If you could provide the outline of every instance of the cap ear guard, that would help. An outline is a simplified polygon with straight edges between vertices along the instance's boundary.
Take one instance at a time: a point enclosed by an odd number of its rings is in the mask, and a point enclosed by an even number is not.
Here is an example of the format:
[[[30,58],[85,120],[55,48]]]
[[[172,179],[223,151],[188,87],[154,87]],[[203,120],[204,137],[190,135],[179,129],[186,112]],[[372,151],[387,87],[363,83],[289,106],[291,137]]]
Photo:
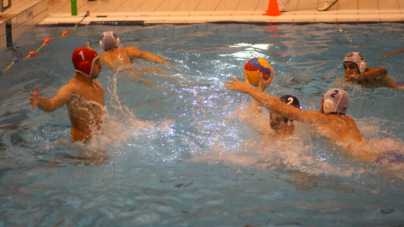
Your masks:
[[[361,74],[365,72],[366,70],[366,64],[363,60],[360,64],[358,70],[359,68],[359,74]]]
[[[329,113],[333,112],[334,106],[334,102],[332,100],[328,99],[326,100],[324,100],[323,103],[323,113],[325,114],[329,114]]]
[[[105,47],[101,39],[99,42],[100,47],[104,50],[105,50]]]
[[[116,46],[117,48],[120,44],[120,40],[121,39],[117,38]]]

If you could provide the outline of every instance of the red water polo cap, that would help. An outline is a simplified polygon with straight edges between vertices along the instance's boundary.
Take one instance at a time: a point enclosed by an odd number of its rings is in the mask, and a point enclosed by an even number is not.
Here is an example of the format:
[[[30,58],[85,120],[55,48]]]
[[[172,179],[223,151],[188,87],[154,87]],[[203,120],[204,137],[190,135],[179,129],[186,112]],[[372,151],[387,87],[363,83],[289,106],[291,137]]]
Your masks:
[[[92,71],[94,62],[99,58],[99,57],[98,53],[94,50],[90,48],[86,47],[79,47],[73,52],[72,59],[74,65],[75,71],[83,74],[91,78]]]

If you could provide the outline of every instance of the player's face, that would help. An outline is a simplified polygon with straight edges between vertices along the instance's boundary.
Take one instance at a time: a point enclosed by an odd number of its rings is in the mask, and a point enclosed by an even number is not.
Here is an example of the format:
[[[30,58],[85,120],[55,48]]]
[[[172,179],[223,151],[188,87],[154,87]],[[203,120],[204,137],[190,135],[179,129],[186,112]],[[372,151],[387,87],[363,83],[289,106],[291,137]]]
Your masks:
[[[345,74],[346,75],[355,74],[359,74],[359,71],[357,66],[356,65],[356,64],[348,62],[344,63],[343,63]]]
[[[281,123],[282,125],[283,121],[283,120],[281,116],[277,114],[271,113],[270,111],[270,125],[272,129],[280,128],[279,127]]]
[[[100,62],[100,59],[96,59],[98,60],[95,60],[93,66],[92,73],[91,77],[95,79],[96,78],[98,78],[99,74],[101,71],[102,66]]]

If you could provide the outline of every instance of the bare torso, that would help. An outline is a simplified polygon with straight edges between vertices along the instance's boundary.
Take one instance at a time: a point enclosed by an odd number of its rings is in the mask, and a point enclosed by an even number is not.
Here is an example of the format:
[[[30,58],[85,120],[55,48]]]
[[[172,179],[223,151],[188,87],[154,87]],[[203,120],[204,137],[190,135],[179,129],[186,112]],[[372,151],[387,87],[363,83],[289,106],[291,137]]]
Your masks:
[[[91,132],[95,130],[100,130],[102,122],[103,109],[104,103],[104,92],[102,88],[98,90],[91,84],[87,83],[75,78],[71,79],[65,86],[70,86],[73,91],[73,96],[66,104],[68,108],[68,113],[70,118],[71,124],[71,139],[74,141],[86,141],[91,138]]]

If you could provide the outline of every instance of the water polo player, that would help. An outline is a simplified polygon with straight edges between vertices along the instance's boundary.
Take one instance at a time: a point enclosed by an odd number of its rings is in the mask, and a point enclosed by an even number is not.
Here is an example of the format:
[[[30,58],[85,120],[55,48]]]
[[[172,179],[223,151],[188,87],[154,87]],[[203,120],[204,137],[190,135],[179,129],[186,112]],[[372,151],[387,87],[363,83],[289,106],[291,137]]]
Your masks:
[[[312,127],[323,136],[338,145],[348,149],[352,155],[360,159],[368,161],[375,161],[378,156],[377,153],[369,152],[366,139],[361,133],[352,118],[346,114],[349,103],[349,96],[347,92],[341,89],[333,88],[325,93],[320,104],[320,111],[305,111],[286,104],[279,99],[254,88],[247,83],[240,81],[233,77],[231,78],[235,81],[226,81],[226,89],[235,90],[245,94],[249,94],[253,98],[259,103],[273,113],[280,115],[288,119],[309,124]],[[260,83],[265,81],[261,75],[260,79]]]
[[[387,70],[382,67],[366,67],[366,64],[363,55],[358,52],[352,52],[347,54],[343,62],[344,70],[345,72],[344,81],[349,82],[356,82],[361,85],[379,87],[386,87],[398,89],[404,89],[404,81],[396,82],[389,76],[387,76]]]
[[[248,61],[245,65],[243,70],[246,83],[251,84],[257,86],[257,90],[264,92],[266,88],[270,85],[274,77],[274,73],[272,68],[269,63],[265,60],[261,58],[255,58]],[[294,127],[293,120],[291,120],[275,113],[269,111],[269,124],[273,130],[273,134],[269,135],[269,141],[272,142],[283,139],[288,136],[293,135],[294,131]],[[288,105],[290,105],[300,109],[300,104],[299,100],[295,97],[290,95],[286,95],[279,98],[280,101]],[[261,104],[254,100],[250,109],[253,114],[256,114],[262,111]],[[262,75],[263,79],[261,82],[260,75]]]
[[[121,64],[131,63],[133,59],[140,58],[140,59],[157,63],[167,63],[167,61],[160,57],[156,55],[146,51],[139,50],[136,48],[131,46],[123,47],[119,47],[120,41],[114,32],[110,31],[105,31],[107,32],[102,33],[99,43],[100,47],[106,51],[100,55],[101,61],[104,65],[111,67],[118,63]]]
[[[30,102],[33,110],[37,105],[42,111],[51,112],[61,107],[66,103],[71,124],[71,132],[70,137],[72,141],[78,141],[87,142],[91,137],[91,133],[95,130],[100,130],[101,128],[104,103],[104,92],[102,86],[98,81],[98,77],[101,71],[102,66],[99,61],[99,55],[93,49],[86,47],[80,47],[73,52],[72,59],[74,67],[76,72],[71,80],[68,81],[66,85],[62,86],[54,97],[49,99],[39,97],[39,88],[38,84],[30,95]]]

